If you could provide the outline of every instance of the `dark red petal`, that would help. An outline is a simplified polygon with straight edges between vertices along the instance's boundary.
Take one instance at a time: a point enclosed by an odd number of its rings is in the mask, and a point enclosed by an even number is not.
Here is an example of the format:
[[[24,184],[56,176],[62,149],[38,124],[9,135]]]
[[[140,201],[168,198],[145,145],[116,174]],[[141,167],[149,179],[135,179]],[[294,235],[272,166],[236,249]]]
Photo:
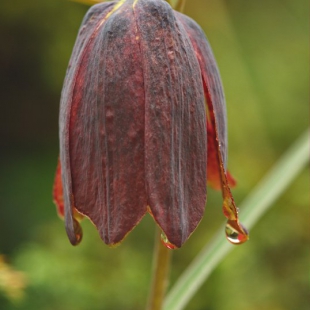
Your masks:
[[[227,157],[227,134],[226,113],[225,100],[221,81],[217,65],[210,46],[202,30],[197,23],[188,17],[180,13],[176,13],[179,19],[183,24],[190,38],[197,56],[206,88],[208,108],[214,113],[215,117],[218,142],[225,168],[226,167]]]
[[[145,188],[144,163],[144,99],[143,76],[139,46],[137,39],[136,28],[131,5],[117,3],[118,10],[114,10],[105,20],[108,10],[101,14],[96,26],[91,29],[88,42],[84,44],[78,58],[73,60],[73,65],[76,69],[73,75],[68,77],[62,95],[60,122],[61,160],[64,170],[63,174],[67,229],[69,237],[72,243],[73,224],[70,219],[73,205],[80,212],[89,217],[97,227],[103,240],[108,244],[115,244],[121,241],[124,237],[140,220],[146,211],[147,205]]]
[[[80,27],[79,31],[72,53],[67,70],[63,92],[70,90],[66,89],[73,86],[67,82],[73,82],[75,74],[78,69],[78,65],[80,61],[85,49],[90,42],[91,37],[97,33],[98,29],[97,29],[105,20],[106,16],[113,8],[116,2],[109,2],[107,3],[100,3],[95,5],[90,8],[84,18]]]
[[[146,178],[148,201],[152,214],[172,245],[179,247],[184,243],[197,226],[203,215],[206,199],[206,115],[201,74],[194,50],[183,27],[175,18],[174,13],[170,6],[164,1],[146,0],[138,0],[134,7],[139,32],[143,66],[145,89],[145,148]]]
[[[215,138],[215,134],[214,127],[208,119],[207,124],[207,134],[208,148],[207,155],[208,153],[207,159],[208,157],[207,164],[207,175],[208,185],[217,190],[221,190],[222,188],[222,183],[218,159],[218,150],[217,143]],[[227,175],[228,184],[232,187],[236,186],[236,182],[235,180],[227,170],[226,176]]]
[[[196,22],[181,13],[177,13],[178,18],[181,20],[185,28],[188,33],[194,48],[201,68],[208,109],[209,122],[208,127],[210,135],[208,137],[208,144],[210,144],[210,149],[208,146],[208,151],[210,151],[210,156],[217,157],[217,164],[219,169],[222,191],[224,200],[223,207],[223,212],[228,219],[231,227],[233,222],[235,230],[243,236],[245,241],[248,239],[248,233],[240,223],[239,225],[238,212],[234,200],[229,187],[228,174],[226,174],[227,152],[227,137],[226,114],[225,101],[220,77],[214,57],[210,46],[203,32]],[[215,159],[209,158],[213,165],[216,165]],[[211,168],[215,170],[214,166]],[[232,178],[231,182],[234,183]]]
[[[227,134],[226,111],[224,95],[221,81],[217,65],[210,46],[203,32],[197,23],[188,17],[180,13],[177,13],[178,18],[180,19],[188,33],[198,58],[202,73],[204,84],[208,109],[210,111],[215,115],[215,125],[208,121],[208,159],[207,174],[208,182],[214,189],[221,189],[221,181],[219,167],[219,163],[217,159],[217,149],[220,149],[222,160],[226,170],[227,156]],[[231,186],[235,186],[236,182],[228,171],[227,173],[228,182]],[[216,134],[216,139],[215,144],[211,140],[215,138]]]

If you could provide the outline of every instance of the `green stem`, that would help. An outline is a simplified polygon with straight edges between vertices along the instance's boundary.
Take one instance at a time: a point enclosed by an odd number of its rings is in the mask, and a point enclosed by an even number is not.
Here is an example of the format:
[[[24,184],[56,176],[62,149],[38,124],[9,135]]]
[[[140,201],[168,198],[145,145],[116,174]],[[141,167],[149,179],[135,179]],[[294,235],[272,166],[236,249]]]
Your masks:
[[[309,161],[309,131],[307,130],[292,146],[275,165],[248,197],[240,206],[241,211],[240,218],[241,222],[248,228],[252,227],[272,205],[275,200],[281,195]],[[166,297],[164,305],[164,310],[177,310],[184,309],[188,302],[212,272],[222,260],[234,247],[226,241],[223,235],[223,229],[222,227],[211,243],[201,250],[195,259],[183,273],[177,281]]]
[[[161,243],[161,233],[160,228],[156,227],[155,243],[153,261],[153,276],[152,281],[147,308],[147,310],[161,310],[162,308],[168,282],[168,276],[170,267],[171,251],[167,248]]]

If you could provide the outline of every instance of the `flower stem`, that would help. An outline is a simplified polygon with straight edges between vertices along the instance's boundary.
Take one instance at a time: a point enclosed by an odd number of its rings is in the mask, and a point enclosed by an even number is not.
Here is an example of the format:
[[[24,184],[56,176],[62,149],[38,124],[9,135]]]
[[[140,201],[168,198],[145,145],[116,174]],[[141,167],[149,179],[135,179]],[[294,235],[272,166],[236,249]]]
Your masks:
[[[153,255],[153,272],[148,301],[147,310],[161,310],[168,282],[168,278],[170,266],[171,251],[162,244],[160,239],[161,237],[161,233],[160,229],[156,226],[155,243]]]

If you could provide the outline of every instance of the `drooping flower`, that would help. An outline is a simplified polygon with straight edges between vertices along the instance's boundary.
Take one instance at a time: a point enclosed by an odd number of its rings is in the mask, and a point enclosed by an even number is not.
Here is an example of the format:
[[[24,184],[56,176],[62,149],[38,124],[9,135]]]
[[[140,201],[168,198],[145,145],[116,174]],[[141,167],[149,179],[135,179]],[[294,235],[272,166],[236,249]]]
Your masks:
[[[235,182],[226,169],[227,157],[227,135],[225,102],[220,77],[212,51],[201,28],[190,18],[173,10],[168,3],[162,0],[122,0],[115,2],[101,3],[92,7],[84,18],[73,50],[62,91],[60,113],[60,159],[54,186],[54,199],[58,207],[59,214],[65,218],[66,229],[70,242],[74,245],[79,243],[83,235],[79,222],[82,216],[88,217],[97,228],[102,239],[109,245],[116,245],[133,229],[148,211],[163,232],[163,242],[170,248],[180,247],[189,237],[201,220],[206,202],[206,181],[214,187],[222,189],[224,201],[223,208],[228,221],[227,231],[228,239],[235,243],[241,243],[249,239],[246,230],[239,224],[237,211],[229,186]]]

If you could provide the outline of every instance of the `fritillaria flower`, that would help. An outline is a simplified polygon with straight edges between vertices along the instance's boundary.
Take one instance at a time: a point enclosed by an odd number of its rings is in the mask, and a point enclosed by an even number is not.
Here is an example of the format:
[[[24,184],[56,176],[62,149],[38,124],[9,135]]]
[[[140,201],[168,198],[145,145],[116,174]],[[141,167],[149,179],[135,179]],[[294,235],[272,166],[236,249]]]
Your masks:
[[[80,242],[83,233],[78,221],[83,217],[88,217],[97,228],[102,239],[109,245],[118,244],[139,222],[146,213],[150,214],[162,231],[163,242],[170,248],[181,247],[198,225],[203,215],[206,202],[206,185],[208,181],[214,188],[222,189],[224,201],[223,207],[225,215],[228,219],[226,232],[229,240],[240,244],[248,239],[247,231],[239,224],[237,211],[229,186],[235,182],[226,170],[227,154],[226,112],[221,81],[212,51],[201,28],[190,18],[173,10],[168,3],[162,0],[123,0],[97,4],[89,10],[82,23],[73,51],[65,79],[61,98],[60,117],[60,162],[57,170],[54,188],[54,198],[60,215],[64,217],[69,240],[74,246]]]

